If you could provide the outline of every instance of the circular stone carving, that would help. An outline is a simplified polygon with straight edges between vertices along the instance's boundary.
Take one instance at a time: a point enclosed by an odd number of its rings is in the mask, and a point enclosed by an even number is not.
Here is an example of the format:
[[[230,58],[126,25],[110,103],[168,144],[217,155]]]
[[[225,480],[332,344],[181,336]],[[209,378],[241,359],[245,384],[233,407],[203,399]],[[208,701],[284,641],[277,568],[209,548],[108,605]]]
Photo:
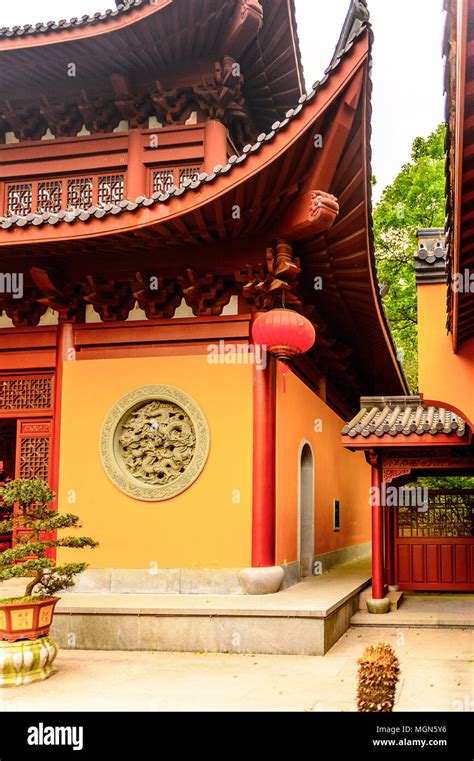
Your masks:
[[[108,476],[119,489],[133,498],[145,501],[159,501],[172,498],[185,490],[197,479],[207,460],[210,440],[207,422],[199,406],[182,391],[168,386],[154,385],[134,390],[121,399],[108,414],[102,429],[100,447],[102,464]]]

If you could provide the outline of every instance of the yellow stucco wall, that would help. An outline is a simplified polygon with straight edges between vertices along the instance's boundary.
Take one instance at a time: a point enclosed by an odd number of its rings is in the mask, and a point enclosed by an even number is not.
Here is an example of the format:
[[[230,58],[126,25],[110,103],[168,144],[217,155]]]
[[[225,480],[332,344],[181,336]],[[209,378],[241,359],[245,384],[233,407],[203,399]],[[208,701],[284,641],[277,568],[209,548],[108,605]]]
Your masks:
[[[308,441],[312,446],[314,457],[315,550],[317,555],[369,541],[371,515],[369,504],[370,470],[363,453],[352,453],[342,448],[341,430],[345,422],[290,371],[287,376],[286,393],[282,391],[281,373],[278,373],[277,430],[277,563],[292,562],[298,559],[298,489],[299,455],[303,441]],[[335,532],[333,526],[333,505],[335,498],[341,501],[341,531]]]
[[[450,406],[466,417],[474,425],[474,339],[462,343],[457,354],[452,353],[452,337],[446,333],[446,284],[441,284],[418,286],[419,356],[419,388],[425,399]]]
[[[252,367],[243,365],[208,365],[206,355],[75,361],[64,365],[59,502],[60,510],[77,513],[83,521],[83,532],[100,542],[100,547],[92,551],[58,551],[58,561],[79,560],[89,562],[91,568],[147,568],[154,563],[159,567],[212,568],[249,566],[251,562],[252,459]],[[149,384],[163,384],[181,389],[197,402],[207,419],[212,439],[207,464],[199,477],[190,488],[175,498],[157,503],[146,503],[130,498],[113,485],[104,471],[99,456],[100,433],[104,419],[114,403],[134,389]],[[69,502],[71,493],[76,495],[76,505]]]

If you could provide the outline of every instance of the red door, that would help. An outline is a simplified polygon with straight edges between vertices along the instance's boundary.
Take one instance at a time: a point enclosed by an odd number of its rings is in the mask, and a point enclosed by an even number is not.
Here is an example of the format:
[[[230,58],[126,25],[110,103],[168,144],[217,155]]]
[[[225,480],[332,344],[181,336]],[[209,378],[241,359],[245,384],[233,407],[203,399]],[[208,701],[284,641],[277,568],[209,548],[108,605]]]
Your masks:
[[[453,491],[430,490],[428,510],[424,512],[415,507],[399,507],[397,515],[395,537],[395,571],[397,583],[401,590],[438,591],[474,591],[474,490]]]

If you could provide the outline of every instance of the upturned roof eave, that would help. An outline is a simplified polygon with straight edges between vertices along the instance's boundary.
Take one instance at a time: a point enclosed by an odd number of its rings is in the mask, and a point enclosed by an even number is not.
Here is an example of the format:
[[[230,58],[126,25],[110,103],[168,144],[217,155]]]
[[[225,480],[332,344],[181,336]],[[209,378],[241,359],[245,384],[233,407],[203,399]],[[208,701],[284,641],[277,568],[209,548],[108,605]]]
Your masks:
[[[244,184],[287,152],[311,127],[341,94],[361,66],[367,63],[368,53],[368,33],[363,29],[357,39],[353,41],[350,49],[313,89],[307,96],[302,96],[296,108],[289,111],[283,121],[275,123],[270,133],[262,133],[254,145],[245,147],[242,156],[232,156],[225,167],[216,167],[214,172],[200,174],[200,180],[169,194],[154,194],[150,199],[142,195],[134,201],[125,200],[109,208],[93,210],[79,210],[75,213],[59,213],[31,214],[26,217],[0,217],[0,247],[31,245],[62,240],[107,236],[120,234],[166,222],[199,209]]]

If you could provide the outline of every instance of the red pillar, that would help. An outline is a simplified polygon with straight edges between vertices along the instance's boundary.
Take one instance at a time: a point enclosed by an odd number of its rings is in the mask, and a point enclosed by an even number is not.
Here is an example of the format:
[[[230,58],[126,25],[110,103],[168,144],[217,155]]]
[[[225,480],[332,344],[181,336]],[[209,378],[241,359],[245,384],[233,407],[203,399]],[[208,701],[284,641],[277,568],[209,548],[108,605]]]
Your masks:
[[[385,558],[386,582],[389,587],[393,587],[395,584],[394,571],[394,512],[397,507],[385,505]]]
[[[227,165],[227,129],[222,123],[216,120],[209,120],[205,123],[204,146],[204,171],[209,173],[213,171],[214,167],[218,165],[223,166]]]
[[[253,365],[253,503],[252,526],[252,567],[267,567],[275,565],[276,520],[275,505],[276,451],[275,441],[276,433],[276,385],[275,360],[267,354],[267,365],[265,370]]]
[[[56,350],[55,379],[54,377],[54,409],[52,445],[52,462],[50,483],[53,490],[58,494],[59,479],[60,439],[61,411],[63,368],[63,362],[73,360],[74,342],[73,323],[60,320],[57,327]]]
[[[134,201],[138,196],[147,195],[149,190],[146,186],[146,167],[143,160],[143,143],[141,129],[131,129],[128,134],[128,151],[127,170],[126,195],[129,200]],[[149,139],[156,138],[155,134],[150,133]]]
[[[372,537],[372,598],[375,600],[385,598],[384,577],[383,527],[383,507],[381,503],[381,497],[382,475],[379,458],[374,452],[370,452],[370,461],[372,472]]]

